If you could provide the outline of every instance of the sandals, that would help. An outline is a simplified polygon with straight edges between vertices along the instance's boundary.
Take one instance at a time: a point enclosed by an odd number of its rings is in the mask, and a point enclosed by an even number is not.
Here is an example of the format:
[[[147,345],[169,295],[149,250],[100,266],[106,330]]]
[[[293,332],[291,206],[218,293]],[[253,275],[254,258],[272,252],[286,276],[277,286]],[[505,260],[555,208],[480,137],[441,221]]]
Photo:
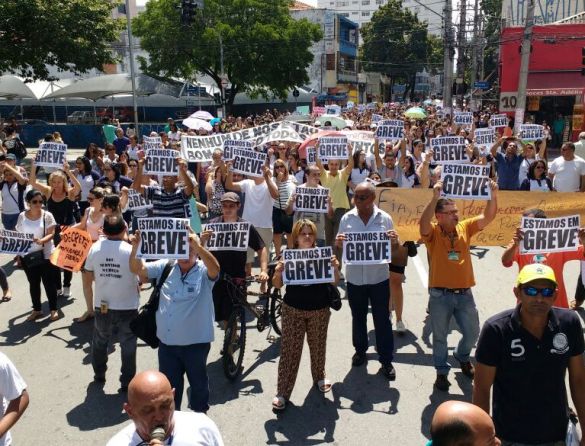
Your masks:
[[[26,318],[26,321],[34,321],[42,317],[43,315],[44,314],[40,311],[32,311],[30,315]]]
[[[52,310],[50,314],[50,320],[53,321],[57,321],[61,317],[58,311],[56,310]]]
[[[275,396],[273,400],[272,401],[272,406],[273,410],[279,412],[283,411],[286,407],[286,401],[284,397],[280,396]]]
[[[12,295],[10,294],[6,295],[4,295],[1,299],[2,302],[8,302],[12,299]]]
[[[90,320],[94,318],[94,312],[92,311],[85,311],[83,315],[81,317],[77,318],[74,319],[75,322],[80,323]]]
[[[318,388],[322,393],[326,393],[330,391],[331,390],[332,384],[330,380],[326,379],[321,379],[323,380],[319,380],[316,384]]]

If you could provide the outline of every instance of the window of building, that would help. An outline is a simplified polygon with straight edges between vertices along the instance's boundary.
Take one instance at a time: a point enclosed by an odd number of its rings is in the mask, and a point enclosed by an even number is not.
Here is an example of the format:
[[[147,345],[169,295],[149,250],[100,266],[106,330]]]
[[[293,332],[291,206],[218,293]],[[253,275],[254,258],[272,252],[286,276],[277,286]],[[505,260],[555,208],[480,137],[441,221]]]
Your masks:
[[[374,0],[376,1],[376,5],[381,5],[385,4],[385,0]]]
[[[337,1],[337,7],[342,7],[349,6],[349,0],[341,0]]]
[[[362,11],[361,15],[363,16],[361,17],[369,17],[370,15],[370,11]]]
[[[340,13],[340,15],[347,18],[347,16],[348,18],[350,14],[348,13]]]
[[[353,11],[352,14],[352,15],[356,15],[359,13],[357,11]]]
[[[370,0],[362,0],[362,5],[370,5]]]
[[[335,70],[335,54],[327,54],[326,57],[326,70]]]

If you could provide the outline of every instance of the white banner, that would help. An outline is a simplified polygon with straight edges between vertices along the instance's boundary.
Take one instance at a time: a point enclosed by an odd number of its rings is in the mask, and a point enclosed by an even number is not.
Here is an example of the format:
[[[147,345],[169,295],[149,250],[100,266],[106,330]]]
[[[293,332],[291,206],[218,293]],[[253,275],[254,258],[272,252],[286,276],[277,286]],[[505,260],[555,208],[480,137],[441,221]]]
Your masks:
[[[0,253],[15,255],[26,255],[34,243],[33,239],[35,234],[29,233],[23,233],[18,231],[6,230],[0,230]]]
[[[168,149],[149,149],[145,154],[144,173],[150,175],[155,175],[178,176],[178,166],[177,159],[180,154],[176,150]]]
[[[334,268],[332,262],[332,247],[321,247],[323,248],[299,249],[285,249],[281,252],[284,263],[284,269],[282,275],[283,283],[289,285],[289,284],[302,285],[324,283],[332,283],[334,280]],[[306,297],[310,299],[311,295]]]
[[[49,142],[45,142],[40,144],[40,145],[35,158],[35,165],[41,167],[48,167],[62,169],[66,158],[67,145],[58,143]]]
[[[441,180],[443,183],[442,196],[450,198],[481,200],[491,200],[491,191],[489,175],[490,170],[490,166],[486,165],[468,164],[451,164],[447,163],[442,165],[441,174]]]
[[[137,253],[137,258],[148,259],[189,259],[189,234],[188,229],[189,223],[189,219],[183,219],[160,217],[153,217],[151,218],[137,218],[137,224],[141,238]]]
[[[206,246],[209,251],[222,251],[226,250],[233,251],[247,251],[249,240],[250,222],[234,222],[232,223],[218,222],[216,223],[209,223],[204,226],[204,231],[211,230],[212,232],[211,236]]]
[[[322,187],[314,188],[316,187],[303,187],[297,186],[295,192],[295,199],[293,209],[296,211],[302,211],[320,213],[328,213],[328,203],[329,189]]]
[[[489,151],[493,145],[496,141],[496,136],[494,128],[479,128],[474,130],[474,135],[475,145],[479,148],[481,152]]]
[[[144,195],[133,189],[128,189],[128,208],[133,211],[137,210],[146,209],[151,209],[153,206],[151,202],[144,197]]]
[[[153,149],[159,149],[163,148],[162,142],[162,138],[159,136],[153,137],[147,136],[143,136],[143,147],[145,151],[147,151]]]
[[[382,139],[393,141],[395,142],[404,138],[404,121],[400,120],[384,120],[379,123],[375,133],[375,136]]]
[[[322,161],[324,159],[331,160],[344,160],[348,158],[348,138],[345,136],[327,136],[319,138],[319,157]]]
[[[540,140],[544,139],[544,127],[540,125],[532,124],[522,124],[520,127],[520,132],[519,136],[521,140],[526,141],[533,141]]]
[[[223,160],[233,160],[233,149],[235,148],[253,151],[253,146],[251,141],[243,140],[225,140],[223,143]],[[211,161],[213,160],[208,160]]]
[[[232,171],[238,173],[253,177],[262,177],[263,173],[262,168],[266,162],[267,154],[265,153],[252,151],[245,149],[233,148],[233,154],[234,158],[232,162]]]
[[[471,112],[455,112],[454,114],[453,121],[455,125],[466,127],[471,127],[473,123],[473,113]]]
[[[536,218],[522,217],[521,223],[521,227],[523,234],[523,239],[519,249],[521,254],[532,254],[570,251],[574,251],[578,250],[579,244],[578,234],[580,225],[580,216],[577,215],[554,218]]]
[[[343,243],[343,263],[347,265],[361,265],[390,263],[391,259],[391,245],[389,235],[385,232],[354,232],[350,233],[345,233],[345,239]]]
[[[466,151],[466,139],[461,136],[449,136],[445,137],[439,137],[431,139],[431,147],[434,153],[433,158],[434,162],[438,164],[449,163],[468,163],[469,161]]]
[[[509,120],[507,115],[503,114],[499,114],[495,115],[491,115],[489,122],[489,126],[494,128],[499,127],[506,127],[508,124]]]

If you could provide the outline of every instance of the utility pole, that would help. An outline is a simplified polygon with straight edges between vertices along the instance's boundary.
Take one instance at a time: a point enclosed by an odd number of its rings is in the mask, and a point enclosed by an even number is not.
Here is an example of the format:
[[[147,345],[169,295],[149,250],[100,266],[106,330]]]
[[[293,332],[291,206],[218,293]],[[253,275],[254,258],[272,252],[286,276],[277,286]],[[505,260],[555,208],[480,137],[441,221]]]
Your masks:
[[[532,35],[534,20],[535,0],[528,0],[525,26],[521,50],[521,61],[518,85],[517,98],[517,102],[515,112],[515,126],[514,131],[518,134],[521,125],[523,124],[526,105],[526,95],[528,72],[530,59]]]
[[[465,61],[466,19],[466,9],[467,7],[466,0],[461,0],[460,7],[460,19],[458,37],[458,43],[457,80],[458,97],[457,101],[458,107],[463,108],[464,96]]]
[[[134,44],[133,41],[133,37],[131,29],[131,21],[129,4],[129,0],[125,0],[125,10],[127,22],[127,28],[129,51],[130,72],[132,89],[133,111],[134,122],[136,135],[140,138],[138,119],[138,111],[137,100],[136,87],[135,76],[134,53],[133,48]]]
[[[475,89],[474,85],[477,78],[478,67],[479,25],[479,18],[478,14],[479,0],[475,0],[474,9],[474,24],[472,44],[472,64],[470,80],[470,86],[471,96],[470,103],[472,112],[477,110],[476,104],[474,98],[474,93]]]
[[[224,83],[226,78],[224,70],[224,53],[223,42],[222,37],[220,32],[219,36],[220,52],[220,62],[221,80],[220,84],[221,88],[222,109],[223,115],[223,119],[227,118],[226,114],[225,97],[225,88]]]
[[[443,110],[445,114],[452,115],[452,95],[453,73],[453,58],[452,25],[452,11],[451,0],[445,0],[445,5],[443,10],[444,22],[444,48],[443,99]]]

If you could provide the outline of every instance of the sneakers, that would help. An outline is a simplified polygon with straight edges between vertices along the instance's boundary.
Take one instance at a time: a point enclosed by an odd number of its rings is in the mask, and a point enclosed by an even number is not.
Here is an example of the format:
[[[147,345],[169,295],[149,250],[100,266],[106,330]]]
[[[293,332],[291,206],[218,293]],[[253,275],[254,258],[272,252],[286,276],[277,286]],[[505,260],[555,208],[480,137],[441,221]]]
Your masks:
[[[434,384],[435,387],[439,390],[444,391],[448,391],[449,388],[451,384],[448,380],[447,375],[441,374],[437,374],[436,380]]]
[[[352,366],[360,366],[366,363],[367,359],[365,353],[359,353],[357,352],[353,355],[352,360]]]
[[[380,370],[389,381],[395,381],[396,379],[396,372],[392,364],[390,363],[382,366]]]
[[[403,321],[402,320],[398,320],[400,321],[397,321],[395,327],[395,331],[399,334],[405,334],[407,330],[405,325]]]
[[[63,287],[62,291],[62,295],[65,297],[70,297],[71,295],[70,291],[70,287]]]

